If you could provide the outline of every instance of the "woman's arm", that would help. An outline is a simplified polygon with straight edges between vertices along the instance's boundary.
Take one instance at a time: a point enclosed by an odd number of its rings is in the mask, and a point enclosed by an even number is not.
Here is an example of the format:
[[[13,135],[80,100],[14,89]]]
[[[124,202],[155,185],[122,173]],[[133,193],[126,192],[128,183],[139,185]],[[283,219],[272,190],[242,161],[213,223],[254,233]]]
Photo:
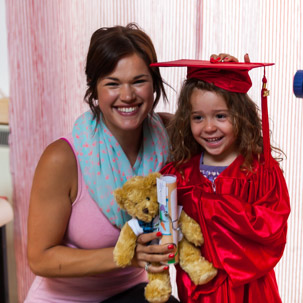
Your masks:
[[[70,217],[72,204],[77,194],[77,166],[75,157],[68,143],[63,140],[59,140],[47,147],[40,160],[36,169],[31,193],[28,223],[28,258],[30,267],[34,273],[38,275],[51,277],[58,276],[77,276],[92,275],[98,273],[105,272],[116,268],[112,256],[112,252],[113,248],[109,248],[92,250],[87,250],[70,248],[62,245],[64,236]]]

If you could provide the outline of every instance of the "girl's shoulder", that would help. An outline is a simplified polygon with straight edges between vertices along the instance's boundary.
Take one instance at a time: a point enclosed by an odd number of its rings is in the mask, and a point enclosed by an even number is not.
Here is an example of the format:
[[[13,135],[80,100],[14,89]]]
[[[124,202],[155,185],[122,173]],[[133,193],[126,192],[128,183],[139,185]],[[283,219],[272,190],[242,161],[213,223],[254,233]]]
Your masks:
[[[272,157],[271,156],[267,164],[265,161],[265,159],[263,154],[254,157],[252,165],[252,173],[259,173],[261,174],[267,172],[276,172],[274,171],[282,172],[279,162]]]
[[[171,174],[176,175],[179,184],[181,184],[185,183],[185,184],[191,180],[199,180],[200,178],[200,174],[199,165],[201,154],[194,155],[191,159],[186,162],[185,162],[180,165],[176,165],[176,163],[175,162],[171,162],[167,164],[161,169],[160,173],[163,174]]]

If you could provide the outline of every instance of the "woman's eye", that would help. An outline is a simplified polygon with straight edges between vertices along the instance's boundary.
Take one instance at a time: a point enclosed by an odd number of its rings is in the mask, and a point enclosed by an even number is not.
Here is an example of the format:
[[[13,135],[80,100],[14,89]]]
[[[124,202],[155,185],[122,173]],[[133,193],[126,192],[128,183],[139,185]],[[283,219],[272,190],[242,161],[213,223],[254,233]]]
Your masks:
[[[110,87],[118,86],[118,83],[114,82],[109,82],[104,85],[106,86],[112,86]]]
[[[139,79],[141,80],[137,80],[133,83],[135,84],[139,84],[144,83],[147,81],[144,79]]]

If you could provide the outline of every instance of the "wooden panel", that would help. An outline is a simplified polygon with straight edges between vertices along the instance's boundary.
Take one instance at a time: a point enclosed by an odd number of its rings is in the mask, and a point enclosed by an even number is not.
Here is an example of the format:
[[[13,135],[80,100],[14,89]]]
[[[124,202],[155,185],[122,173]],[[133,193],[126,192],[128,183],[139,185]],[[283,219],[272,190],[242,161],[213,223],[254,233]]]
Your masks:
[[[2,97],[4,98],[0,98],[0,124],[8,125],[9,119],[9,98]]]

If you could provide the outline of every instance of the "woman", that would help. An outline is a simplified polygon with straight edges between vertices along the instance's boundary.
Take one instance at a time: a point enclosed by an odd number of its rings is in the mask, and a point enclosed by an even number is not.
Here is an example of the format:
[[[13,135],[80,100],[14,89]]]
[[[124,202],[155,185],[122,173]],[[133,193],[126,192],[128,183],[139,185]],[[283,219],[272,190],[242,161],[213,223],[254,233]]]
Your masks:
[[[157,114],[153,111],[159,100],[161,94],[166,97],[159,69],[148,65],[158,60],[151,39],[133,23],[125,27],[119,26],[98,29],[92,36],[88,52],[86,66],[87,88],[85,99],[91,109],[78,118],[71,134],[50,144],[43,153],[36,169],[31,194],[28,224],[28,259],[31,270],[37,275],[24,302],[100,302],[108,299],[108,302],[119,302],[119,294],[123,293],[122,302],[127,302],[125,291],[129,294],[132,302],[144,302],[143,289],[147,278],[144,268],[152,273],[168,270],[167,266],[147,266],[152,262],[166,262],[174,251],[170,246],[148,246],[144,244],[162,235],[158,233],[145,234],[139,238],[135,256],[130,267],[123,269],[117,268],[113,260],[113,249],[119,235],[119,229],[129,217],[118,208],[112,197],[112,190],[121,185],[132,175],[146,174],[152,171],[160,170],[166,160],[168,140],[165,125],[169,118],[169,114]],[[235,58],[221,54],[229,60]]]

